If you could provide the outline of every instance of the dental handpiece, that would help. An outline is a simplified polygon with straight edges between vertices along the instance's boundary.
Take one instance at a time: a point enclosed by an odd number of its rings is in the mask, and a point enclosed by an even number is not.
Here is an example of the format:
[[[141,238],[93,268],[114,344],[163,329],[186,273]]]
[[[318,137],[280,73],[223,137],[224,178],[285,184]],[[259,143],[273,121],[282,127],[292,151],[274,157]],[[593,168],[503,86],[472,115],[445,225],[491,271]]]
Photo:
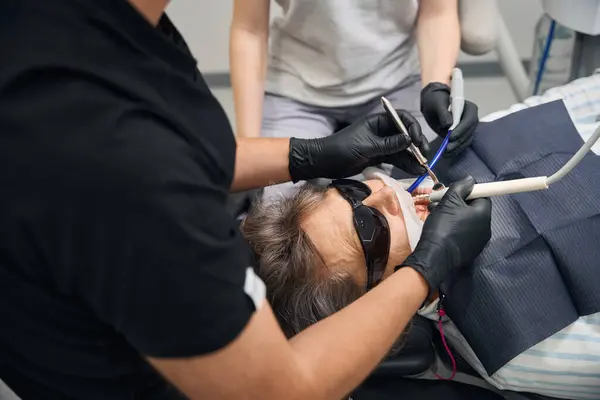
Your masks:
[[[473,190],[466,200],[471,200],[484,197],[496,196],[542,190],[548,189],[550,185],[560,180],[572,170],[585,156],[600,137],[600,125],[592,135],[568,162],[554,174],[549,177],[543,176],[485,183],[475,184]],[[429,194],[420,195],[414,196],[419,199],[427,199],[432,203],[440,201],[448,189],[433,191]]]
[[[412,143],[411,138],[406,128],[402,122],[399,116],[391,103],[388,99],[382,96],[381,99],[382,105],[384,109],[391,117],[399,131],[406,137],[410,144],[407,150],[414,156],[418,163],[426,169],[427,173],[431,178],[434,182],[434,184],[439,184],[439,181],[433,172],[428,165],[428,161],[422,154],[418,148]]]
[[[465,101],[464,94],[464,83],[462,71],[458,68],[454,68],[452,71],[451,80],[451,99],[450,110],[452,114],[453,122],[448,131],[453,131],[460,122],[463,113]]]

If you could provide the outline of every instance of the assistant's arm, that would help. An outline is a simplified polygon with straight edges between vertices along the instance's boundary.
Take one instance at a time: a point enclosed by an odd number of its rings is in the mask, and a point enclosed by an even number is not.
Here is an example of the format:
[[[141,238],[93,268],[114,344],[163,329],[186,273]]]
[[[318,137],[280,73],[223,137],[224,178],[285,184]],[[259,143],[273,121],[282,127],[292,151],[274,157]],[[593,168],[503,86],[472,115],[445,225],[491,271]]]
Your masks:
[[[192,399],[218,398],[223,399],[315,399],[339,399],[351,392],[378,364],[401,333],[427,295],[428,287],[422,276],[413,269],[406,268],[398,271],[364,296],[341,311],[312,326],[288,341],[279,327],[270,307],[266,304],[254,315],[240,336],[224,348],[208,355],[183,359],[168,359],[150,358],[151,364],[188,396]]]
[[[269,28],[270,0],[235,0],[232,22],[230,28],[230,63],[232,87],[233,88],[237,135],[238,138],[251,137],[258,137],[260,134],[266,70]]]
[[[421,67],[422,86],[433,82],[449,83],[452,69],[456,63],[460,48],[460,31],[457,0],[421,0],[420,3],[417,24],[417,42]]]

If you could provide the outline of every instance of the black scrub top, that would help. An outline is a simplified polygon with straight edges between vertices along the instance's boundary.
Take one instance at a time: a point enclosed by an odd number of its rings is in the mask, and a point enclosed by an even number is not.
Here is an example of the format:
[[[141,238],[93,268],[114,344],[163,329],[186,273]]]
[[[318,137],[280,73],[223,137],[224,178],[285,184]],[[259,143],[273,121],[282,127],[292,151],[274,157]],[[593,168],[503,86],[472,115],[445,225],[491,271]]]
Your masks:
[[[157,28],[151,25],[125,0],[1,0],[0,5],[0,376],[22,399],[168,399],[180,397],[141,357],[185,357],[205,354],[227,345],[240,333],[256,308],[244,288],[249,255],[234,221],[224,207],[233,175],[236,142],[223,110],[208,89],[182,37],[165,15]]]

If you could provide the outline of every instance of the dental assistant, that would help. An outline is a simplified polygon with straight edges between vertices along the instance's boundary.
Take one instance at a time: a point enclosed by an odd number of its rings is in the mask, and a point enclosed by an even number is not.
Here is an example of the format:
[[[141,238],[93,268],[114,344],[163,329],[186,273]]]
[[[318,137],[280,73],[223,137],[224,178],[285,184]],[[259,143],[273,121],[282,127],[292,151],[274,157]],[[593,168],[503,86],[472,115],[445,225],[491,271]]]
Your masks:
[[[321,176],[335,178],[385,161],[415,174],[420,168],[405,151],[408,144],[384,115],[375,115],[352,124],[340,133],[316,140],[290,139],[240,139],[236,144],[225,114],[207,87],[183,38],[164,13],[167,0],[12,0],[0,2],[0,187],[0,378],[23,399],[149,399],[339,399],[351,391],[373,370],[430,292],[451,273],[469,262],[489,240],[490,212],[483,202],[468,204],[461,200],[471,187],[452,189],[430,217],[432,232],[424,237],[409,263],[355,304],[287,341],[265,298],[265,286],[250,267],[250,257],[234,219],[226,210],[227,193],[289,180],[305,180]],[[407,112],[400,112],[416,146],[424,143],[419,125]]]
[[[231,26],[230,45],[231,75],[234,93],[237,129],[240,137],[325,137],[335,132],[337,127],[353,122],[356,117],[380,111],[380,97],[385,94],[396,108],[404,109],[417,116],[428,139],[433,140],[438,135],[445,137],[452,122],[448,108],[450,91],[448,85],[452,69],[456,63],[460,45],[460,32],[457,0],[277,0],[284,12],[270,24],[270,0],[235,0]],[[453,131],[446,155],[457,154],[469,144],[478,121],[477,106],[467,100],[461,124]]]

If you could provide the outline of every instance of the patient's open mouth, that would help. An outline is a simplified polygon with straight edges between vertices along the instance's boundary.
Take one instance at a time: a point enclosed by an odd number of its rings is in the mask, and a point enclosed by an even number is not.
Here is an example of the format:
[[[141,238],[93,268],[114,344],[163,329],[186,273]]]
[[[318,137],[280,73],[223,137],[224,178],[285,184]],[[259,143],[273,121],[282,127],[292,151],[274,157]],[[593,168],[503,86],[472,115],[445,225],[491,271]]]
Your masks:
[[[426,219],[430,212],[428,208],[428,200],[421,198],[415,196],[432,193],[432,188],[428,188],[418,187],[412,193],[413,198],[415,207],[417,214],[422,221]]]

